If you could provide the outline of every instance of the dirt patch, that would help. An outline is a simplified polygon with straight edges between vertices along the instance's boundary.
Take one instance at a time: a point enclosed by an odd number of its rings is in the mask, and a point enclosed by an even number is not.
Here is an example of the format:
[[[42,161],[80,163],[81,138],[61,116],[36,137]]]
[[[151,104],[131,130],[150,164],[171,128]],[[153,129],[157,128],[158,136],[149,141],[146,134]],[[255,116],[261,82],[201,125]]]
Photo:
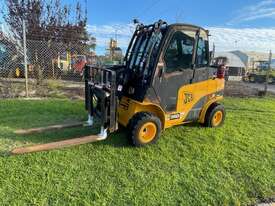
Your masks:
[[[85,93],[84,88],[78,87],[69,88],[63,87],[62,90],[63,94],[67,97],[73,99],[79,99],[83,100],[85,96]]]
[[[84,82],[79,82],[56,80],[52,80],[44,81],[38,84],[36,80],[29,80],[29,96],[33,98],[37,97],[48,98],[60,98],[79,99],[83,100],[85,95],[84,86]],[[21,98],[25,97],[25,84],[24,79],[0,79],[0,98]],[[257,97],[261,93],[260,89],[251,87],[247,83],[234,81],[227,81],[225,85],[225,96],[236,97]]]
[[[253,206],[275,206],[275,195],[274,197],[268,198],[255,205]]]
[[[236,97],[254,97],[259,96],[260,90],[255,88],[250,87],[243,82],[233,81],[227,81],[225,84],[225,96]]]
[[[84,88],[84,82],[60,81],[62,80],[52,80],[40,82],[33,80],[29,80],[29,97],[34,98],[60,98],[79,99],[83,100],[85,95]],[[25,85],[24,79],[0,79],[0,98],[23,98],[26,96]]]

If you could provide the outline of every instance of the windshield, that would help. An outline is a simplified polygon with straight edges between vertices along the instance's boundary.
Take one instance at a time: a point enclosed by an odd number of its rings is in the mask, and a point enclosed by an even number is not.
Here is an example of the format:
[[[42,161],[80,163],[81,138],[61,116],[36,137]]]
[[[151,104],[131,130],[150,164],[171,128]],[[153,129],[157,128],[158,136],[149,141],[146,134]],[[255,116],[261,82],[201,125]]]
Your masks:
[[[143,31],[140,32],[134,37],[133,42],[129,49],[129,51],[126,57],[126,62],[127,68],[133,71],[133,73],[138,73],[141,75],[148,75],[150,74],[148,68],[152,66],[155,59],[162,39],[165,31],[165,29],[157,30],[156,31],[152,29],[151,30]]]

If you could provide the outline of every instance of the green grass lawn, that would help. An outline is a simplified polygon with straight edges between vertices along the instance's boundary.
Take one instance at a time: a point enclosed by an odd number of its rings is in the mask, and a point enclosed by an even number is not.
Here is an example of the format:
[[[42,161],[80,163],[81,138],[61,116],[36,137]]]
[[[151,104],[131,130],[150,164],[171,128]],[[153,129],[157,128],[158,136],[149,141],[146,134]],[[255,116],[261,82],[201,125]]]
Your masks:
[[[38,153],[19,156],[8,156],[6,152],[18,145],[32,144],[81,136],[98,132],[89,128],[77,128],[28,136],[20,136],[13,133],[16,129],[42,126],[72,120],[84,120],[86,116],[82,102],[65,100],[49,100],[37,101],[15,100],[0,100],[0,149],[1,153],[0,162],[0,205],[166,205],[242,205],[253,204],[261,199],[274,197],[275,193],[275,98],[259,99],[248,99],[226,98],[225,103],[227,110],[227,117],[224,127],[216,129],[204,128],[195,124],[172,128],[165,131],[156,145],[144,148],[134,148],[129,145],[125,132],[113,134],[105,141],[55,151]]]

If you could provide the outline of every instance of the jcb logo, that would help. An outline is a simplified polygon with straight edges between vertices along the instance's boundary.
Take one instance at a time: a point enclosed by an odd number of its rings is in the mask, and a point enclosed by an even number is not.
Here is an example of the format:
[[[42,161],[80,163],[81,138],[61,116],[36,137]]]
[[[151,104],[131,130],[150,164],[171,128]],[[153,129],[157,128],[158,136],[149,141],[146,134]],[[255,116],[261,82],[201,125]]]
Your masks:
[[[184,93],[185,98],[184,99],[184,104],[185,104],[189,103],[193,101],[193,95],[189,93]]]

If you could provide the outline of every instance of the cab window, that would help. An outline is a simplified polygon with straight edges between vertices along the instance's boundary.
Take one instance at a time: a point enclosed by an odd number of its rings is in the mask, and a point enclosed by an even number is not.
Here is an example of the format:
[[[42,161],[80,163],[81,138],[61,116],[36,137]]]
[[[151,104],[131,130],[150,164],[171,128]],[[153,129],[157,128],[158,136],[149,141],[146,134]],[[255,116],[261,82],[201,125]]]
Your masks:
[[[201,32],[200,36],[198,40],[197,54],[196,61],[196,65],[198,68],[207,66],[208,64],[208,59],[207,46],[208,48],[207,34],[205,32]]]
[[[191,68],[192,62],[192,58],[194,49],[195,37],[196,33],[194,32],[186,32],[178,31],[174,33],[166,51],[164,56],[164,60],[166,67],[166,73],[172,73],[170,72],[180,71],[184,69],[187,69]]]

